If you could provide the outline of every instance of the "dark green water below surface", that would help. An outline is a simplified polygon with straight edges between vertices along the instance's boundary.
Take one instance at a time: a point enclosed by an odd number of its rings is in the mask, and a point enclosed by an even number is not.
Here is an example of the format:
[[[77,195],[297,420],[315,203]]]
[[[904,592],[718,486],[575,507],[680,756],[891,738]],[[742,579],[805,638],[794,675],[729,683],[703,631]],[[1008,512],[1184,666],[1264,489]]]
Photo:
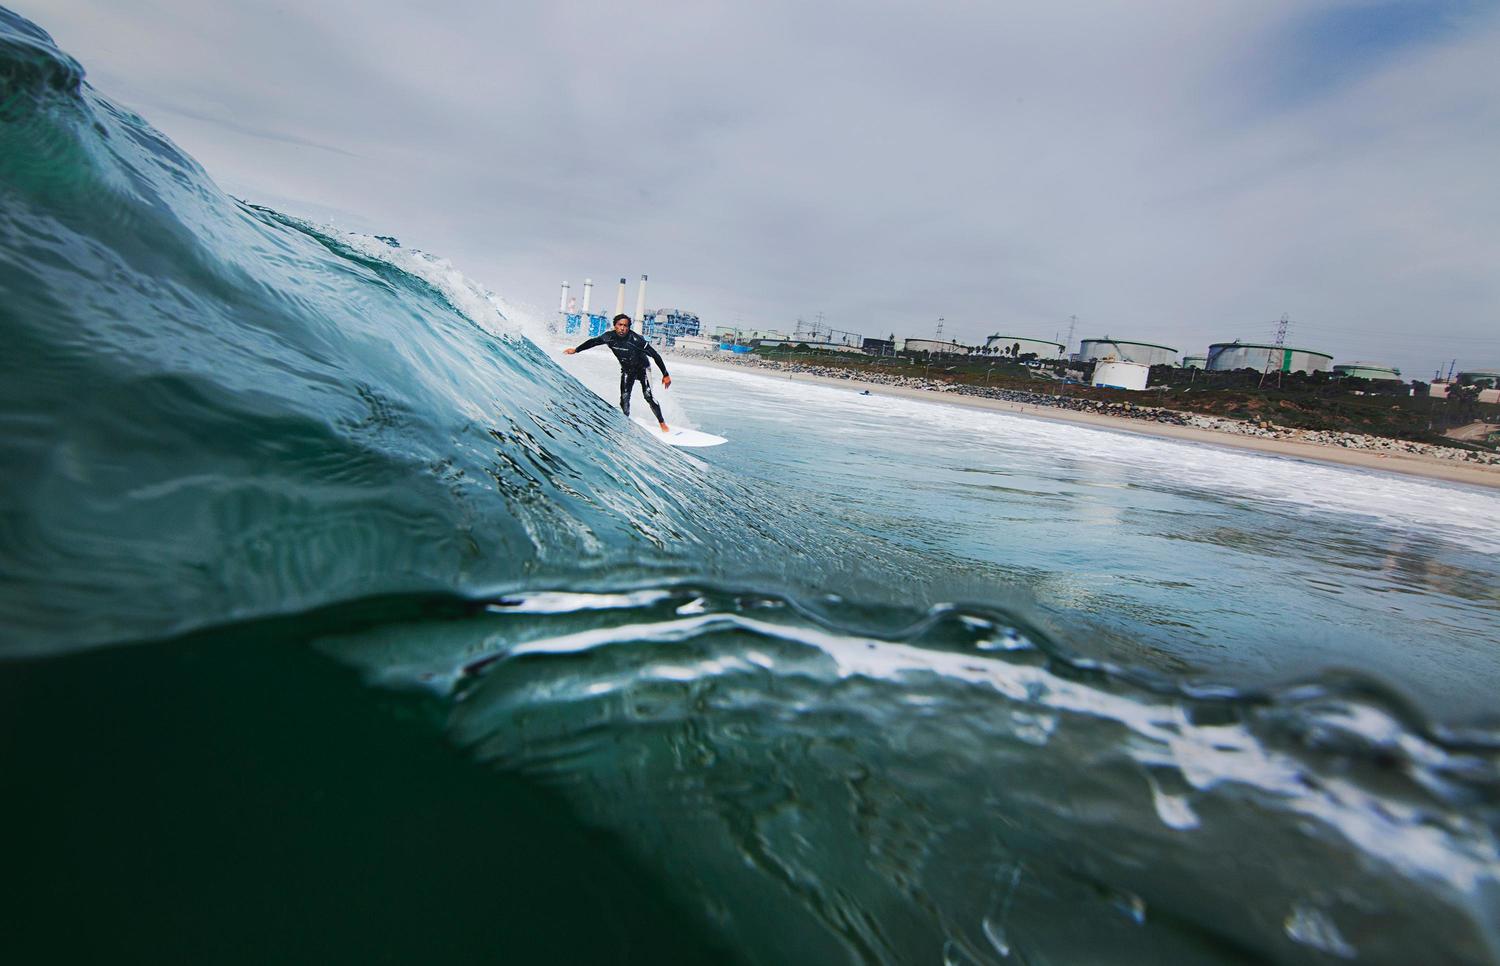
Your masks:
[[[6,665],[0,672],[0,806],[6,844],[0,888],[0,958],[9,963],[76,962],[591,962],[610,963],[727,962],[735,957],[670,899],[653,873],[625,857],[610,836],[580,826],[555,796],[523,780],[478,768],[433,725],[444,713],[429,701],[368,690],[350,672],[296,643],[208,635],[173,643]]]

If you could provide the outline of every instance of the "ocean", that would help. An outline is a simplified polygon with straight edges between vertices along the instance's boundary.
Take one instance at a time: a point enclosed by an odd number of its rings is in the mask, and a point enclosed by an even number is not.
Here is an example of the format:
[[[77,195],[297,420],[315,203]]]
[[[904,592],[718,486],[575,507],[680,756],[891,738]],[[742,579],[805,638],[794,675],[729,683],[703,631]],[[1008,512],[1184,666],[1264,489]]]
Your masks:
[[[563,359],[541,320],[432,255],[234,199],[148,122],[109,100],[38,26],[0,8],[0,762],[0,816],[9,834],[0,897],[0,953],[9,961],[428,961],[1043,963],[1500,961],[1500,720],[1494,715],[1500,502],[1494,492],[796,383],[678,361],[667,414],[731,440],[715,450],[674,451],[626,421],[608,400],[609,357]]]

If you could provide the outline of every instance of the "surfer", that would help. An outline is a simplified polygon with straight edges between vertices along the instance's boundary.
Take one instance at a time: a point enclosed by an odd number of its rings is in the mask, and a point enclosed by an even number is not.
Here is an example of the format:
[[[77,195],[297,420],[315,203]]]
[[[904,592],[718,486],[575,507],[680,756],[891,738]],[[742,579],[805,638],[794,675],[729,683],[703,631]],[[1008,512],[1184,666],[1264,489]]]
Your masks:
[[[565,354],[571,355],[601,345],[607,345],[615,355],[621,366],[621,408],[626,417],[630,415],[631,396],[636,382],[640,383],[643,396],[653,412],[663,433],[670,429],[663,419],[662,412],[652,393],[649,378],[649,360],[654,359],[663,376],[663,388],[670,388],[671,380],[663,360],[655,348],[639,334],[631,331],[632,318],[622,313],[614,317],[611,331],[587,340],[576,347],[564,349]]]

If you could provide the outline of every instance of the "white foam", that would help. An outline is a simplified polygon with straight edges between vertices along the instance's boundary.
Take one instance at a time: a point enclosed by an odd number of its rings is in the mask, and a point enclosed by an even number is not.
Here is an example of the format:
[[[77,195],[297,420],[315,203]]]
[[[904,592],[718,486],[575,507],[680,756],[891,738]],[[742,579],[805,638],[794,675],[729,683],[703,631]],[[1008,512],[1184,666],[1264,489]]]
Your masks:
[[[807,408],[814,410],[825,426],[845,436],[922,436],[936,444],[986,442],[972,457],[1002,465],[1020,458],[1044,462],[1064,453],[1072,468],[1098,473],[1100,483],[1153,481],[1279,504],[1300,513],[1348,515],[1427,539],[1434,536],[1485,553],[1500,553],[1500,492],[1434,480],[1273,455],[1062,422],[1013,414],[879,394],[864,397],[855,391],[754,372],[742,373],[709,366],[690,366],[695,378],[722,380],[777,399],[776,412],[759,412],[756,418],[805,425]]]

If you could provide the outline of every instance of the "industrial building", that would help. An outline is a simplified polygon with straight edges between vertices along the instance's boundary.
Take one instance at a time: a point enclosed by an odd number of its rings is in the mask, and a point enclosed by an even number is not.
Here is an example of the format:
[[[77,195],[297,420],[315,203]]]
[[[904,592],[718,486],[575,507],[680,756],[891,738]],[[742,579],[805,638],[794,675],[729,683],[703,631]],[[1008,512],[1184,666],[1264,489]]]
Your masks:
[[[815,321],[811,322],[798,317],[792,337],[793,341],[826,346],[840,345],[846,348],[861,349],[865,337],[859,333],[834,328],[823,324],[821,313]]]
[[[1355,362],[1333,365],[1332,370],[1334,374],[1342,377],[1359,378],[1374,380],[1402,380],[1400,369],[1372,362],[1356,361]]]
[[[644,315],[642,322],[642,334],[649,340],[671,345],[680,337],[701,335],[701,321],[697,315],[684,310],[663,308]]]
[[[1183,357],[1182,368],[1193,368],[1203,370],[1207,368],[1207,355],[1187,355]]]
[[[718,350],[720,346],[719,341],[700,335],[683,335],[675,338],[670,347],[679,351],[708,352]]]
[[[985,353],[1015,357],[1030,354],[1034,355],[1039,359],[1061,359],[1066,347],[1062,344],[1046,340],[1033,339],[1027,337],[995,334],[987,337],[984,348]]]
[[[1457,376],[1457,383],[1461,385],[1474,385],[1490,389],[1500,388],[1500,370],[1494,369],[1481,369],[1459,372]]]
[[[903,351],[909,353],[920,353],[925,352],[931,355],[969,355],[974,351],[970,348],[957,343],[932,339],[906,339]]]
[[[1247,369],[1288,373],[1326,371],[1332,366],[1333,356],[1312,350],[1256,343],[1245,343],[1237,341],[1230,343],[1217,343],[1209,346],[1207,368],[1212,371],[1228,371]]]
[[[764,341],[779,342],[791,341],[791,337],[787,333],[778,330],[745,328],[741,326],[725,325],[721,324],[713,327],[709,335],[722,343],[750,344]]]
[[[1138,363],[1145,365],[1175,365],[1178,351],[1174,348],[1148,343],[1113,339],[1106,337],[1098,339],[1083,339],[1075,360],[1082,362],[1109,360]]]

